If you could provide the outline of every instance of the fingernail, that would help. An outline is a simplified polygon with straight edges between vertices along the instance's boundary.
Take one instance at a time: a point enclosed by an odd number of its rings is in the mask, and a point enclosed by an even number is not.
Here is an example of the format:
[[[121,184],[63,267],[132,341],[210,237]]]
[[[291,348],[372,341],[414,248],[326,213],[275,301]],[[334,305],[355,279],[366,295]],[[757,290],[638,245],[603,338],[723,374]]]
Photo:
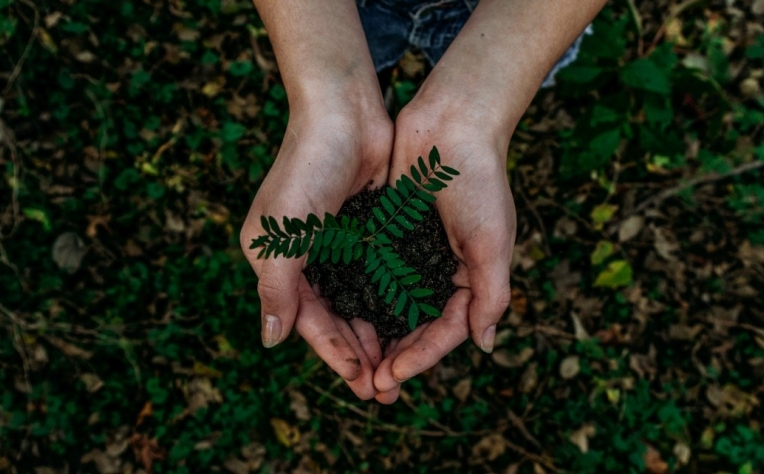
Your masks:
[[[484,352],[489,353],[493,351],[495,339],[496,330],[496,326],[495,324],[488,327],[485,331],[482,338],[481,348]]]
[[[279,318],[273,315],[265,315],[263,318],[264,329],[262,335],[262,340],[264,348],[270,348],[279,343],[281,334],[281,324]]]
[[[406,378],[401,380],[397,379],[399,378],[393,377],[396,382],[401,383],[405,382],[406,381],[410,379],[408,378]]]

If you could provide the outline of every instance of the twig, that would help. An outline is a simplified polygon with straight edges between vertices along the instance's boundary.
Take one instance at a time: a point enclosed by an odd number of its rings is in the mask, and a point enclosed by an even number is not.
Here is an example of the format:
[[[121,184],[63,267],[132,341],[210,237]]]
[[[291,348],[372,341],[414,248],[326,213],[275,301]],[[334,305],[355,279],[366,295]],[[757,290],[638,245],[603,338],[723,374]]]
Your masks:
[[[691,179],[681,184],[665,190],[647,199],[638,205],[631,214],[637,214],[644,210],[652,205],[657,205],[661,203],[666,199],[679,193],[688,188],[701,184],[718,181],[724,179],[764,167],[764,161],[753,161],[739,166],[726,173],[721,174],[717,173],[711,173]]]
[[[13,182],[11,194],[11,212],[12,226],[7,236],[3,234],[1,226],[0,228],[0,239],[11,236],[16,230],[20,217],[20,210],[18,202],[18,197],[20,185],[20,166],[18,162],[17,151],[14,136],[12,131],[0,118],[0,151],[2,146],[8,148],[11,157],[11,161],[13,168]]]
[[[39,16],[39,11],[34,4],[27,0],[22,0],[22,2],[31,8],[34,13],[34,23],[31,35],[19,60],[16,64],[12,72],[2,93],[3,96],[7,94],[11,89],[15,80],[20,73],[23,65],[31,49],[32,45],[38,34]]]

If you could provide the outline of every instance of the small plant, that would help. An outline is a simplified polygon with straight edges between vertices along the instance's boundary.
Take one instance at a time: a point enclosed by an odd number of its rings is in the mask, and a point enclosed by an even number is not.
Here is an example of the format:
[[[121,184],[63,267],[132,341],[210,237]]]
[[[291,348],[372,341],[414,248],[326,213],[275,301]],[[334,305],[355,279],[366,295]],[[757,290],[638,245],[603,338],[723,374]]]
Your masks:
[[[396,182],[395,188],[387,186],[380,200],[380,206],[372,208],[373,217],[364,223],[355,218],[351,219],[345,216],[338,220],[333,214],[326,213],[322,222],[315,214],[309,214],[305,221],[284,216],[281,227],[274,216],[261,216],[261,223],[266,234],[253,240],[250,249],[262,247],[256,258],[284,256],[288,258],[308,255],[308,264],[317,261],[349,264],[353,261],[364,258],[366,274],[372,274],[371,282],[378,283],[378,296],[384,296],[386,304],[391,305],[395,301],[394,316],[402,315],[408,304],[408,320],[410,329],[415,329],[420,313],[435,317],[440,316],[440,310],[418,300],[433,294],[433,290],[415,286],[422,278],[413,268],[409,267],[391,247],[392,238],[403,238],[406,232],[414,229],[413,221],[423,221],[422,211],[427,211],[436,199],[432,194],[448,186],[444,183],[460,173],[452,168],[442,165],[437,148],[433,147],[429,154],[429,168],[422,157],[418,158],[417,166],[411,165],[410,176],[402,175]]]

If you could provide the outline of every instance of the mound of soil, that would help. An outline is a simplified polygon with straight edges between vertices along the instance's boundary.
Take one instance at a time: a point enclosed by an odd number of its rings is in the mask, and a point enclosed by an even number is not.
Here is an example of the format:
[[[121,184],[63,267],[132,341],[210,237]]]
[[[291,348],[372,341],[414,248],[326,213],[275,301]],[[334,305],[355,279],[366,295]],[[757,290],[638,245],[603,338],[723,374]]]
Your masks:
[[[357,316],[375,325],[378,336],[384,341],[405,336],[410,332],[405,309],[399,317],[394,315],[395,300],[389,305],[378,294],[378,283],[371,283],[371,275],[364,272],[365,264],[363,258],[346,265],[341,262],[333,264],[329,261],[322,263],[315,262],[305,268],[304,273],[311,284],[319,283],[322,295],[330,300],[333,312],[349,320]],[[423,221],[414,223],[414,230],[406,231],[403,239],[392,238],[393,248],[407,265],[415,269],[423,278],[416,286],[433,290],[433,295],[418,300],[441,310],[456,289],[451,279],[457,268],[457,262],[450,248],[445,230],[437,212],[434,208],[422,213]],[[380,189],[360,192],[345,203],[336,217],[358,218],[362,224],[372,218],[372,208],[380,205],[379,199],[384,191]],[[420,312],[419,324],[434,319]]]

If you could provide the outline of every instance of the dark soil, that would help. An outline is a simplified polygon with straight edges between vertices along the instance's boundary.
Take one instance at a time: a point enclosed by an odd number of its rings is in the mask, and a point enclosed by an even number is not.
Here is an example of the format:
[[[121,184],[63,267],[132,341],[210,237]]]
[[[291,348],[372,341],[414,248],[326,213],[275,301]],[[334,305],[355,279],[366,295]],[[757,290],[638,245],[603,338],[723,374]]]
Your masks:
[[[410,332],[405,309],[401,316],[394,316],[395,299],[389,306],[378,294],[378,283],[371,283],[371,275],[364,272],[365,262],[361,258],[348,265],[341,263],[333,264],[329,261],[322,263],[314,262],[303,271],[311,284],[319,283],[322,295],[330,300],[333,312],[349,320],[357,316],[375,325],[378,336],[384,341],[405,336]],[[415,269],[423,278],[416,286],[433,290],[435,294],[419,300],[441,310],[456,289],[451,279],[457,268],[456,258],[450,248],[445,230],[436,210],[431,209],[422,213],[424,221],[414,223],[414,230],[406,232],[403,239],[393,239],[393,247],[407,265]],[[372,217],[372,207],[380,206],[379,197],[384,193],[382,189],[362,192],[350,198],[343,206],[338,215],[358,218],[362,224]],[[420,313],[419,324],[429,321],[431,317]]]

